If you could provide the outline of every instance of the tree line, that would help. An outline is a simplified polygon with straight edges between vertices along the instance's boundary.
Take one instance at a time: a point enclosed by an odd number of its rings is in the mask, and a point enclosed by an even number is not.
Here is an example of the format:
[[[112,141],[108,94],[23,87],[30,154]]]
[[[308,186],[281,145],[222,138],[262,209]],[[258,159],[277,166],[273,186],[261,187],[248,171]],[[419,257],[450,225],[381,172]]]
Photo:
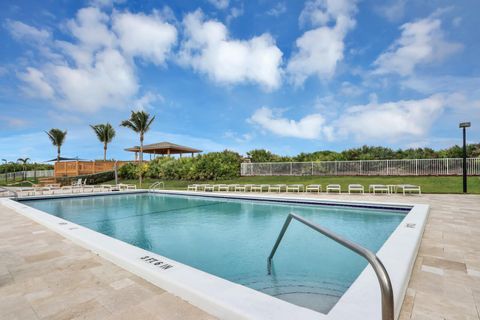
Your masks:
[[[423,148],[393,149],[385,147],[375,146],[365,146],[357,148],[353,148],[338,152],[329,150],[317,151],[309,153],[303,153],[293,156],[284,156],[275,154],[268,150],[264,149],[257,149],[247,152],[248,159],[252,162],[284,162],[327,161],[368,160],[399,159],[422,159],[445,158],[461,158],[463,155],[463,148],[457,145],[448,148],[437,150],[429,148]],[[467,145],[467,157],[480,157],[480,143]]]

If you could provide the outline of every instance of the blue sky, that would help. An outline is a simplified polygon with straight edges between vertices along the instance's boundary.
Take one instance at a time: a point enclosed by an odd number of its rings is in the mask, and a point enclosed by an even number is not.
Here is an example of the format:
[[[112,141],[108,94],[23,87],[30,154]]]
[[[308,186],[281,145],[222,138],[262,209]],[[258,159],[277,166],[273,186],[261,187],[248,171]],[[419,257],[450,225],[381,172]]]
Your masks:
[[[88,125],[109,122],[117,128],[117,136],[110,145],[109,156],[119,159],[132,158],[123,149],[138,143],[138,137],[118,124],[128,117],[131,109],[144,109],[157,117],[146,138],[146,143],[169,141],[211,151],[230,149],[242,153],[255,148],[266,148],[280,154],[293,154],[327,149],[340,150],[365,144],[398,147],[426,147],[441,148],[460,143],[459,121],[470,120],[469,141],[478,142],[480,134],[480,46],[477,33],[480,4],[477,0],[443,1],[390,0],[385,2],[369,0],[253,1],[231,0],[177,1],[128,1],[95,0],[87,1],[1,1],[0,10],[0,157],[12,160],[26,156],[39,161],[52,158],[56,152],[43,131],[56,127],[69,130],[62,155],[93,159],[102,157],[102,147]]]

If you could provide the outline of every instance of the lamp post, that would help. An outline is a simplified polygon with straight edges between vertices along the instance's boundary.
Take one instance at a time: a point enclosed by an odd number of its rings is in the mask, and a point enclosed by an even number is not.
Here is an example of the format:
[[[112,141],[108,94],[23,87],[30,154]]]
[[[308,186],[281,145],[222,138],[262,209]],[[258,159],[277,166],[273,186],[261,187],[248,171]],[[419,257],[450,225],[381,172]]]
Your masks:
[[[466,139],[466,128],[470,127],[472,123],[468,122],[463,122],[459,124],[459,128],[463,128],[463,193],[467,193],[467,158]]]

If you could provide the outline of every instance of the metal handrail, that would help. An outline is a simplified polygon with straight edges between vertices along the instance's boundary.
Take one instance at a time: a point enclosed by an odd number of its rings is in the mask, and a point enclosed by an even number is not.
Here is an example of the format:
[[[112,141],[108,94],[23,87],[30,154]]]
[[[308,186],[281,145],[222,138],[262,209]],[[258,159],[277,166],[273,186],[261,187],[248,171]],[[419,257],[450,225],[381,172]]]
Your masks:
[[[11,193],[14,194],[14,198],[18,198],[18,193],[15,191],[4,187],[0,187],[0,190],[3,190]]]
[[[307,220],[291,212],[286,219],[284,224],[268,258],[268,274],[271,274],[271,266],[273,257],[292,219],[296,219],[298,221],[319,232],[347,248],[358,254],[367,260],[374,270],[380,284],[382,301],[382,320],[394,320],[394,303],[392,287],[389,275],[380,259],[371,251],[357,244],[342,237],[327,229]]]
[[[152,190],[156,188],[154,187],[161,186],[161,189],[165,189],[165,186],[163,181],[158,181],[154,183],[150,186],[149,190]]]

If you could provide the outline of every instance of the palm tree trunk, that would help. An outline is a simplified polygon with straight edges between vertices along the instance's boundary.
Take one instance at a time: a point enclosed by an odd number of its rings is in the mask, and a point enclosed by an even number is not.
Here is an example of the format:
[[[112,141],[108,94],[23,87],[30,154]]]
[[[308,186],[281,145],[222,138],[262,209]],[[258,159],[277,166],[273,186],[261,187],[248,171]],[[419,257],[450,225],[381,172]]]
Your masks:
[[[57,148],[57,162],[61,161],[60,160],[61,152],[61,148],[59,145]]]
[[[104,163],[106,161],[107,149],[107,143],[104,143]]]
[[[142,186],[142,177],[143,171],[142,173],[143,156],[143,144],[144,136],[142,132],[140,135],[140,169],[139,179],[140,187]]]

